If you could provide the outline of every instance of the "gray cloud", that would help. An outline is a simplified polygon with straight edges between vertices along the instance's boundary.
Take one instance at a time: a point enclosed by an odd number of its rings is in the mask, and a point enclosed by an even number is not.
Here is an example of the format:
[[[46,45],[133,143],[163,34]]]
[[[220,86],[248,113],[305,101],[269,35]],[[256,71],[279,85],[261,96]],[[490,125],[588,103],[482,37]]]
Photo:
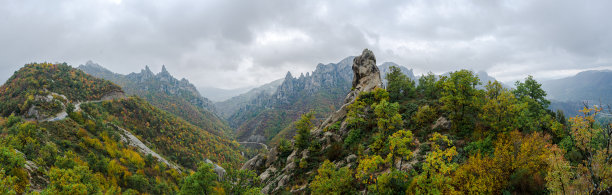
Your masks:
[[[336,62],[349,55],[357,55],[365,47],[374,50],[379,61],[392,61],[415,69],[418,74],[430,71],[439,73],[463,68],[486,71],[504,81],[519,79],[529,74],[544,79],[566,76],[585,69],[600,69],[612,66],[612,27],[607,21],[612,15],[608,10],[612,5],[610,1],[479,1],[284,1],[280,0],[246,1],[229,0],[203,1],[94,0],[36,1],[6,0],[0,8],[0,80],[4,81],[23,64],[31,62],[66,62],[75,66],[91,59],[114,71],[122,73],[137,72],[146,65],[158,70],[164,63],[172,74],[188,79],[199,86],[213,86],[225,88],[235,88],[262,84],[283,77],[288,70],[295,73],[310,71],[319,63]]]

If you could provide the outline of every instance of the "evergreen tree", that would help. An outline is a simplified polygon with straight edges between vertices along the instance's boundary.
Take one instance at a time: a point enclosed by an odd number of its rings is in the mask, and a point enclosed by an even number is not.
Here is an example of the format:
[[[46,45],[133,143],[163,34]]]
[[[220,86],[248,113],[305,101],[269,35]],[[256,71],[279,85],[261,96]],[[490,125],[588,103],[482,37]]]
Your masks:
[[[415,82],[401,72],[401,69],[395,66],[391,66],[390,71],[386,76],[387,82],[388,80],[387,86],[387,90],[389,93],[390,101],[394,102],[398,102],[402,101],[406,99],[413,98],[415,95]]]
[[[314,118],[313,112],[310,112],[303,115],[302,116],[300,120],[296,122],[296,127],[297,131],[295,137],[294,135],[295,143],[296,147],[302,150],[308,148],[308,147],[310,143],[310,131],[314,126],[312,122]]]

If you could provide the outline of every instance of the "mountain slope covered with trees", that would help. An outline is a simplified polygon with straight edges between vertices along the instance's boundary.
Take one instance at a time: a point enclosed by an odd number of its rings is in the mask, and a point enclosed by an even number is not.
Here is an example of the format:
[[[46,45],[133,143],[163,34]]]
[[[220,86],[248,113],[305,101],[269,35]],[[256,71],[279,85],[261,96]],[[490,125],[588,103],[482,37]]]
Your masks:
[[[128,95],[136,95],[146,100],[155,106],[176,115],[197,126],[213,134],[222,136],[233,137],[233,130],[226,125],[215,113],[215,108],[212,102],[201,96],[195,87],[185,79],[180,80],[176,79],[163,67],[161,73],[155,74],[150,70],[148,66],[139,73],[133,73],[126,75],[117,74],[101,66],[90,61],[85,64],[77,67],[85,72],[99,78],[107,79],[122,87]]]
[[[123,96],[121,88],[108,81],[96,78],[86,74],[65,64],[43,64],[27,64],[2,86],[0,96],[7,115],[0,116],[0,179],[0,194],[23,193],[36,191],[45,194],[116,194],[120,193],[133,194],[174,194],[183,191],[191,172],[200,167],[208,168],[211,177],[216,178],[220,170],[205,162],[207,158],[212,163],[223,164],[227,173],[226,182],[234,182],[236,178],[249,176],[250,172],[234,170],[245,160],[238,150],[239,145],[234,141],[210,133],[150,104],[142,98]],[[53,120],[44,120],[29,118],[27,113],[23,113],[20,107],[27,104],[28,96],[41,96],[46,95],[61,97],[63,101],[57,102],[57,108],[43,105],[54,101],[57,97],[30,104],[41,112],[62,111],[68,114]],[[232,186],[228,183],[218,182],[219,189],[233,190]],[[243,187],[247,191],[253,183]]]
[[[292,141],[282,141],[268,153],[258,155],[246,163],[242,168],[256,171],[264,184],[263,193],[359,194],[391,194],[396,193],[419,194],[568,194],[609,193],[612,188],[612,139],[612,126],[609,121],[595,121],[594,116],[611,112],[600,107],[584,108],[581,115],[572,117],[568,120],[560,114],[547,110],[549,102],[546,98],[546,93],[532,77],[516,83],[515,89],[509,90],[497,82],[488,82],[483,89],[477,88],[481,80],[472,72],[467,70],[454,71],[447,76],[430,75],[419,78],[418,85],[396,69],[387,75],[389,82],[387,89],[383,89],[373,53],[365,49],[362,55],[356,58],[353,66],[354,74],[353,87],[340,109],[331,115],[319,126],[315,125],[311,113],[304,115],[296,123],[297,132]]]

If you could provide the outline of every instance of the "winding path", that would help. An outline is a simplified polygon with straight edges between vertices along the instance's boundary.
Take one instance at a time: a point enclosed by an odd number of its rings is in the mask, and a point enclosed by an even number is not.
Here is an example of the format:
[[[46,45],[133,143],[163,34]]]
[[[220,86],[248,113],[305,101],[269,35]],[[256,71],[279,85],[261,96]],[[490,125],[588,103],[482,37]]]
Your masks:
[[[257,144],[261,146],[267,151],[268,151],[268,146],[266,144],[258,142],[237,142],[242,145],[243,144]]]
[[[65,109],[61,112],[57,114],[53,117],[48,118],[40,120],[43,121],[57,121],[65,119],[68,115],[66,111],[66,108],[63,108]],[[81,111],[80,105],[83,103],[95,103],[105,101],[103,100],[95,100],[91,101],[79,102],[75,104],[75,108],[74,112]]]

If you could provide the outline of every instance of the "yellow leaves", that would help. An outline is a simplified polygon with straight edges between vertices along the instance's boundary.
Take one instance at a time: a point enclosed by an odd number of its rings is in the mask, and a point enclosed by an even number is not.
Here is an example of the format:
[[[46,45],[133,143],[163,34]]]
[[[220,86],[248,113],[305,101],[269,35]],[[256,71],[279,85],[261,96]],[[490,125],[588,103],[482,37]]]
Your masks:
[[[537,132],[527,135],[522,135],[519,131],[514,131],[507,134],[500,134],[495,144],[495,149],[493,157],[483,157],[478,154],[469,158],[467,162],[459,167],[454,176],[455,184],[457,188],[465,193],[488,194],[498,194],[509,185],[510,176],[518,171],[524,171],[525,175],[530,176],[527,178],[540,178],[541,170],[546,169],[549,162],[549,158],[551,149],[550,138]]]
[[[145,163],[143,159],[140,155],[140,154],[132,150],[127,149],[123,149],[122,152],[123,158],[120,159],[122,163],[126,164],[130,163],[129,164],[135,165],[137,168],[141,168],[144,167]]]
[[[101,143],[99,139],[95,138],[86,137],[82,137],[83,140],[87,145],[88,146],[92,147],[98,150],[103,150],[104,148],[103,144]]]
[[[117,143],[118,142],[116,142],[110,138],[106,132],[102,132],[101,136],[105,144],[104,145],[105,148],[111,157],[116,157],[119,151],[119,149]]]
[[[479,152],[476,156],[471,156],[465,164],[463,164],[458,168],[453,177],[454,185],[458,188],[456,189],[467,194],[500,194],[502,189],[506,186],[508,173],[503,170],[499,162],[489,157],[482,157]]]
[[[369,156],[359,160],[359,164],[356,170],[355,177],[360,180],[364,183],[372,182],[372,175],[374,174],[382,168],[384,161],[380,156],[376,155],[372,156]]]
[[[413,145],[413,136],[411,131],[404,130],[400,130],[392,134],[388,139],[390,144],[389,148],[392,154],[396,154],[402,156],[400,157],[405,157],[408,159],[412,156],[412,152],[408,148]]]
[[[547,159],[548,165],[547,174],[545,178],[547,187],[553,194],[570,193],[570,181],[573,176],[571,170],[571,166],[569,162],[564,159],[563,155],[565,152],[555,146],[553,146],[549,155]]]

